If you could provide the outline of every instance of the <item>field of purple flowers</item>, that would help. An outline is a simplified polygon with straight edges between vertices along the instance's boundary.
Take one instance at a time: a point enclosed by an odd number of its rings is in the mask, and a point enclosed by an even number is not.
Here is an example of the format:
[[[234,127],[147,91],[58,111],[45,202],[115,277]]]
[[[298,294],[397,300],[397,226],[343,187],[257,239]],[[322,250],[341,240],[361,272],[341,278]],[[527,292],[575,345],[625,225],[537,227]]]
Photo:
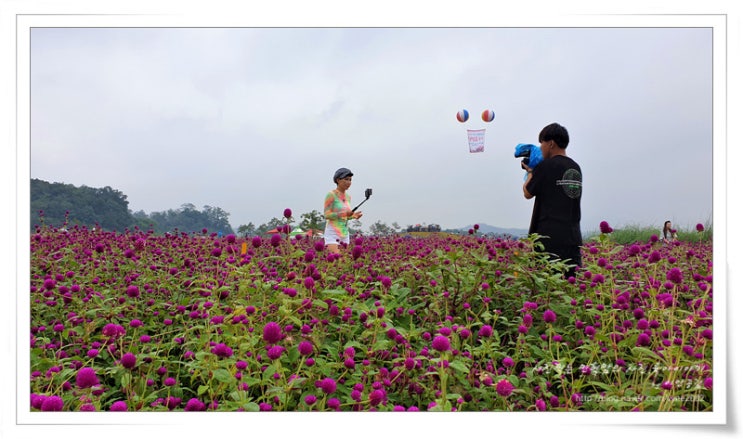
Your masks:
[[[31,411],[683,411],[712,410],[712,250],[710,242],[663,244],[655,240],[623,246],[613,243],[609,232],[586,244],[577,278],[563,279],[562,264],[547,262],[530,241],[449,235],[422,237],[355,237],[340,257],[326,252],[321,241],[277,235],[244,239],[207,233],[158,235],[138,230],[116,233],[77,227],[64,231],[44,227],[31,234],[30,337]]]

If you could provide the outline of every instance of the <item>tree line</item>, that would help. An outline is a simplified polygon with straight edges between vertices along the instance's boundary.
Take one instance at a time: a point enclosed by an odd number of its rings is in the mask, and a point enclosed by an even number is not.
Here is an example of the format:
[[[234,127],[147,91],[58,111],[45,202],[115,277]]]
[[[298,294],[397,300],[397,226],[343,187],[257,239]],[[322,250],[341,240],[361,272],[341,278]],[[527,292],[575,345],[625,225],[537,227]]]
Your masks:
[[[79,187],[69,184],[48,182],[38,179],[31,179],[30,189],[31,231],[38,226],[47,226],[57,228],[66,228],[77,226],[95,227],[105,230],[122,232],[127,229],[139,228],[143,230],[152,230],[157,233],[179,231],[188,233],[206,230],[227,234],[234,233],[228,220],[229,214],[219,207],[205,206],[200,211],[192,204],[183,204],[180,208],[147,214],[143,211],[133,212],[129,209],[128,197],[120,191],[107,186],[103,188],[92,188],[84,185]]]
[[[200,233],[205,229],[212,233],[231,234],[235,233],[229,222],[229,213],[218,207],[206,205],[201,209],[190,203],[183,204],[179,208],[156,212],[147,213],[142,210],[134,212],[130,210],[127,196],[120,191],[107,186],[103,188],[92,188],[84,185],[79,187],[69,184],[48,182],[38,179],[31,179],[30,191],[31,199],[31,230],[43,225],[58,228],[78,226],[95,227],[105,230],[122,232],[127,229],[151,230],[159,234],[176,231],[186,233]],[[263,235],[288,223],[293,229],[299,228],[304,231],[324,232],[325,220],[323,213],[317,210],[300,214],[298,218],[271,218],[268,222],[258,225],[251,222],[239,226],[236,232],[241,236]],[[389,225],[381,221],[377,221],[369,226],[369,235],[382,236],[400,233],[403,229],[395,222]],[[362,234],[362,223],[358,220],[354,220],[349,223],[350,234]],[[407,230],[423,231],[420,225],[408,226]],[[438,232],[440,227],[432,224]]]

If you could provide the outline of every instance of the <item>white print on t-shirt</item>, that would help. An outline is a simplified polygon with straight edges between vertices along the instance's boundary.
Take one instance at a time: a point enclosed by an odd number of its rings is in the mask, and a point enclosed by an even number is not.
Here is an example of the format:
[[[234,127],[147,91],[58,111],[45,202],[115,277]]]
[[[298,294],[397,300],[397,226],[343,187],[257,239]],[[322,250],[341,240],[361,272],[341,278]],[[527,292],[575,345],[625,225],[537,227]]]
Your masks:
[[[562,186],[565,193],[569,198],[576,199],[581,196],[582,188],[582,176],[580,172],[576,169],[571,168],[565,171],[561,180],[557,180],[556,183],[558,186]]]

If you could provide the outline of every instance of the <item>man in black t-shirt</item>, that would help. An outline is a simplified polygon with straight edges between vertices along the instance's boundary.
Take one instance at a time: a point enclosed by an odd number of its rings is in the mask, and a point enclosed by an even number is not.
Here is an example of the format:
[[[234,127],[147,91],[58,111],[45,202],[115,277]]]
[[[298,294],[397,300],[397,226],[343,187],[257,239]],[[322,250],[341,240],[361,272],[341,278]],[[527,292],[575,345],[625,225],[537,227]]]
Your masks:
[[[524,197],[528,199],[536,196],[528,234],[535,233],[544,237],[540,239],[546,252],[556,255],[561,260],[567,259],[569,264],[581,266],[580,246],[582,245],[582,236],[580,228],[581,211],[580,204],[582,189],[582,173],[579,165],[565,154],[570,139],[567,130],[556,122],[543,128],[539,135],[540,149],[544,160],[531,169],[522,161],[522,166],[527,172],[527,178],[523,186]],[[575,276],[575,267],[571,267],[565,277]]]

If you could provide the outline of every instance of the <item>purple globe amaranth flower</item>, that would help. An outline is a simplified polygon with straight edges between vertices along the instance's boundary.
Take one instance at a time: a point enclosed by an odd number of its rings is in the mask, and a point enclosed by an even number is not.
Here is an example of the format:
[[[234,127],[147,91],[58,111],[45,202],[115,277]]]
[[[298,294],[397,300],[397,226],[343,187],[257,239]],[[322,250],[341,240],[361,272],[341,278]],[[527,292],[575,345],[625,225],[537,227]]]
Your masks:
[[[326,403],[327,407],[337,411],[340,410],[340,400],[336,398],[329,398]]]
[[[48,396],[42,401],[40,407],[41,411],[49,412],[50,411],[62,411],[64,404],[62,398],[56,395]]]
[[[198,399],[196,398],[191,398],[186,404],[184,411],[206,411],[206,405]]]
[[[502,379],[497,382],[495,386],[496,388],[496,392],[503,397],[507,397],[511,395],[514,389],[514,387],[512,383],[506,379]]]
[[[649,255],[648,260],[649,263],[655,263],[661,260],[661,256],[659,252],[657,250],[655,251],[654,251]]]
[[[386,397],[386,392],[382,389],[377,389],[370,392],[369,397],[370,404],[373,406],[376,406],[382,403]]]
[[[262,238],[259,236],[254,236],[251,241],[252,246],[255,248],[257,248],[261,246],[262,242]]]
[[[705,229],[703,224],[699,223],[697,224],[696,225],[696,230],[699,232],[703,232],[704,230]]]
[[[233,355],[233,351],[230,347],[223,343],[219,343],[211,349],[211,353],[215,355],[220,358],[228,358]]]
[[[127,287],[126,291],[126,295],[132,298],[135,298],[140,297],[140,291],[137,285],[131,285]]]
[[[115,401],[110,407],[109,411],[127,411],[128,409],[127,403],[124,401]]]
[[[116,324],[110,323],[105,325],[102,331],[103,334],[109,337],[117,337],[122,336],[126,334],[125,328]]]
[[[171,377],[167,377],[164,381],[164,385],[170,387],[175,385],[176,383],[176,382],[175,378]]]
[[[263,338],[266,342],[271,344],[276,343],[283,338],[280,325],[277,323],[272,321],[267,323],[264,327],[263,332]]]
[[[316,403],[317,399],[318,398],[314,395],[310,394],[311,395],[307,395],[304,400],[305,404],[310,406]]]
[[[545,411],[546,409],[546,404],[544,400],[540,398],[535,402],[535,406],[538,412],[539,411]]]
[[[613,228],[611,227],[607,221],[601,221],[599,227],[600,225],[600,229],[601,233],[606,234],[612,233],[613,232]]]
[[[629,255],[632,256],[638,255],[641,251],[640,245],[634,244],[629,247],[628,252]]]
[[[84,367],[79,369],[76,375],[76,385],[80,388],[89,388],[99,384],[99,380],[97,376],[96,372],[93,368],[89,367]]]
[[[649,335],[645,333],[640,333],[638,336],[636,345],[639,346],[648,346],[651,344],[651,340]]]
[[[675,284],[679,284],[682,283],[683,279],[683,274],[679,268],[675,267],[673,267],[667,272],[666,277],[667,279]]]
[[[122,356],[121,361],[122,366],[123,366],[128,369],[132,369],[135,367],[137,360],[136,356],[132,353],[131,352],[127,352]]]
[[[318,382],[317,388],[318,387],[326,394],[332,394],[337,390],[337,386],[336,382],[333,378],[327,377]]]
[[[522,324],[527,327],[531,327],[531,326],[533,322],[533,317],[532,315],[527,313],[528,314],[524,314],[522,318]]]
[[[545,311],[543,315],[543,319],[545,323],[554,323],[556,320],[556,316],[555,312],[549,309]]]
[[[388,288],[392,285],[392,281],[390,277],[384,276],[379,276],[378,280],[380,281],[383,287]]]
[[[281,235],[279,234],[273,234],[270,238],[270,245],[274,247],[278,247],[280,244],[282,240]]]
[[[358,402],[361,401],[362,394],[360,390],[355,389],[351,391],[350,396],[353,400]]]
[[[297,347],[299,353],[304,356],[308,356],[312,354],[313,352],[313,346],[311,342],[304,340],[299,343]]]
[[[181,404],[182,400],[181,398],[172,396],[168,396],[164,401],[166,406],[171,410],[172,410],[176,408]]]
[[[290,208],[286,208],[283,213],[284,217],[288,219],[292,217],[292,211]]]
[[[41,395],[33,393],[30,395],[30,399],[31,407],[40,410],[42,405],[42,404],[47,397],[46,395]]]
[[[503,366],[507,368],[511,368],[514,366],[514,362],[512,358],[510,357],[505,357],[502,361]]]
[[[484,325],[479,329],[478,333],[478,337],[491,337],[493,334],[493,330],[492,326],[488,325]]]
[[[444,336],[438,335],[433,338],[432,345],[433,349],[442,352],[450,350],[451,346],[448,338]]]
[[[363,254],[363,250],[361,246],[355,245],[352,250],[352,255],[353,259],[358,259]]]
[[[668,293],[661,293],[657,294],[656,299],[662,307],[669,307],[673,305],[674,300],[672,295]]]
[[[274,360],[279,359],[283,353],[285,349],[281,346],[277,345],[275,345],[268,348],[267,349],[266,353],[269,359]]]
[[[305,288],[312,290],[315,286],[315,281],[313,277],[309,276],[304,279],[304,284]]]

